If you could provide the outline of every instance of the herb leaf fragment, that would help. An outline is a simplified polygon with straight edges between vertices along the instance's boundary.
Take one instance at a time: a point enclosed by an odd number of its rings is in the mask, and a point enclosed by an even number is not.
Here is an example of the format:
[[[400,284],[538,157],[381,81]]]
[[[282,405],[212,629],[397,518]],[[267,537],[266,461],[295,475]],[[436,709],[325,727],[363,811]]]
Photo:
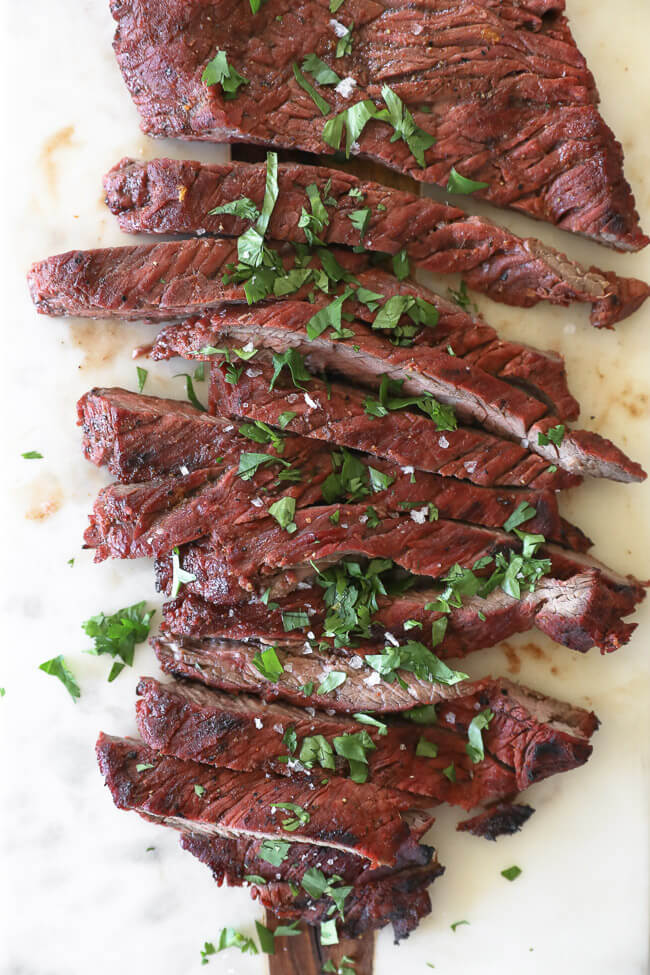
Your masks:
[[[61,681],[75,702],[81,695],[79,686],[74,676],[68,667],[62,655],[59,655],[39,665],[39,669],[50,675],[54,676]]]

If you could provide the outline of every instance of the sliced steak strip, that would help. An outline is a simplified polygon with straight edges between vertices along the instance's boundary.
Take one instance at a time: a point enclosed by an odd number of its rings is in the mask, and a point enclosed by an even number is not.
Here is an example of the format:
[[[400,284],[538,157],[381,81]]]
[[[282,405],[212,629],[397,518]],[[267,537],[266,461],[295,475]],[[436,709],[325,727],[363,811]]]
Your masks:
[[[634,604],[631,592],[624,598],[603,581],[598,569],[590,569],[564,580],[544,577],[535,590],[518,600],[497,589],[485,599],[475,597],[465,600],[462,607],[452,609],[442,642],[435,646],[436,655],[444,657],[462,657],[475,650],[490,646],[536,627],[557,642],[577,651],[585,652],[597,645],[603,652],[611,652],[628,642],[637,624],[624,623],[622,618],[630,613]],[[245,640],[262,635],[271,642],[290,639],[283,624],[283,613],[307,611],[311,631],[322,641],[326,610],[322,589],[316,586],[298,590],[279,600],[277,611],[260,602],[246,602],[235,606],[210,602],[188,591],[194,584],[184,587],[182,598],[165,604],[163,610],[165,631],[183,637],[209,637]],[[385,630],[404,642],[415,635],[411,619],[423,625],[415,630],[417,638],[431,649],[431,624],[443,615],[424,608],[439,597],[441,589],[412,590],[390,599],[379,598],[378,612],[373,616],[373,636],[381,641]],[[168,588],[171,576],[168,560],[160,560],[157,567],[160,588]],[[293,639],[303,641],[303,633],[293,632]]]
[[[299,919],[315,925],[326,919],[333,902],[326,895],[314,901],[299,884],[308,869],[320,870],[327,878],[333,874],[342,878],[342,883],[354,886],[344,901],[345,918],[337,918],[337,930],[340,936],[356,938],[367,932],[392,923],[396,941],[406,937],[431,910],[431,903],[426,888],[444,871],[431,847],[420,846],[421,850],[428,851],[429,862],[395,869],[364,867],[363,861],[336,850],[296,843],[292,844],[285,860],[278,866],[271,867],[261,858],[259,841],[243,839],[210,838],[200,834],[181,833],[180,845],[211,869],[215,881],[221,886],[225,882],[230,886],[250,885],[251,896],[283,920]],[[266,882],[257,884],[245,878],[262,875]]]
[[[77,406],[85,456],[99,466],[105,465],[113,476],[124,482],[142,482],[164,475],[212,467],[241,443],[241,449],[250,449],[250,441],[237,437],[232,420],[200,412],[188,404],[113,388],[92,390],[80,399]],[[547,462],[518,445],[474,428],[464,427],[443,433],[449,446],[430,436],[431,423],[423,414],[392,412],[378,422],[363,412],[363,394],[352,387],[335,383],[330,402],[318,395],[320,408],[326,408],[335,432],[327,441],[368,451],[402,466],[411,466],[448,476],[457,476],[484,486],[497,485],[557,490],[578,484],[580,479],[559,469],[550,472]],[[294,389],[291,404],[297,415],[287,429],[316,437],[307,421],[311,414],[304,409],[308,404]],[[336,418],[348,408],[348,395],[353,399],[349,408],[359,415],[362,428],[356,438],[348,427],[342,432],[335,425]],[[223,379],[220,373],[212,379],[214,401],[219,396]],[[283,403],[285,394],[280,388],[272,402]],[[250,378],[243,372],[240,381],[247,390]],[[376,436],[363,436],[366,422]],[[343,402],[338,396],[339,389],[345,390]],[[321,388],[319,380],[315,380],[315,390]]]
[[[168,756],[246,771],[258,769],[291,776],[293,767],[301,768],[299,757],[302,740],[319,734],[331,743],[335,737],[365,731],[373,741],[377,750],[367,752],[369,779],[373,784],[469,808],[511,795],[529,784],[530,758],[536,751],[554,750],[559,761],[557,771],[564,771],[585,759],[583,734],[569,734],[557,724],[540,722],[532,711],[511,695],[521,690],[507,681],[500,684],[498,693],[491,682],[474,684],[465,695],[437,706],[437,724],[424,726],[406,721],[389,722],[384,734],[369,726],[348,718],[319,711],[312,715],[302,709],[280,704],[264,704],[256,697],[226,695],[189,682],[162,685],[152,678],[142,678],[138,686],[139,699],[136,708],[138,728],[146,744]],[[486,758],[473,765],[466,751],[468,727],[475,714],[487,705],[494,715],[482,736]],[[324,774],[348,774],[347,761],[337,758],[337,769],[324,772],[318,765],[313,773],[318,781]],[[423,740],[437,748],[437,757],[416,756],[417,744]],[[292,758],[283,737],[290,730],[296,735]],[[456,781],[451,782],[443,773],[453,761]],[[585,728],[591,727],[590,720],[585,717]],[[552,774],[549,766],[544,774]]]
[[[520,5],[506,0],[478,5],[467,0],[439,0],[406,8],[369,0],[359,0],[341,19],[354,21],[352,50],[340,58],[335,57],[337,42],[328,6],[309,0],[288,6],[285,0],[270,0],[255,14],[218,0],[189,6],[181,0],[113,0],[111,6],[117,25],[114,47],[124,79],[141,115],[143,130],[151,135],[234,142],[241,141],[332,154],[322,135],[325,122],[366,98],[382,109],[381,85],[388,84],[412,114],[414,124],[436,139],[423,153],[424,167],[418,165],[405,141],[392,141],[393,125],[371,120],[354,144],[353,151],[423,181],[446,186],[452,164],[465,176],[488,184],[478,194],[498,206],[509,207],[621,249],[639,249],[648,242],[640,230],[631,190],[624,177],[622,148],[597,111],[597,88],[562,13],[564,3]],[[314,53],[352,86],[318,87],[325,100],[324,117],[311,96],[299,86],[292,70]],[[247,79],[233,99],[225,98],[220,85],[207,86],[200,78],[205,67],[219,49],[226,51],[229,63]]]
[[[240,346],[252,341],[254,345],[280,353],[295,348],[304,358],[311,373],[327,371],[371,388],[377,387],[383,374],[403,382],[404,393],[410,395],[430,394],[438,400],[453,407],[460,421],[478,424],[502,437],[525,442],[525,446],[559,466],[576,474],[584,473],[624,481],[645,480],[645,471],[612,443],[596,434],[567,428],[559,446],[540,446],[537,436],[558,424],[558,420],[541,401],[446,352],[420,345],[415,349],[395,346],[357,322],[346,323],[350,335],[334,341],[325,333],[310,341],[305,327],[315,312],[309,302],[286,301],[280,306],[258,307],[245,311],[228,307],[208,318],[192,319],[166,331],[166,344],[175,343],[177,353],[199,352],[206,344],[221,348],[226,343]]]
[[[279,838],[334,847],[367,859],[374,865],[395,865],[401,848],[415,842],[401,813],[408,810],[411,800],[367,783],[362,787],[339,776],[315,787],[313,782],[269,776],[259,772],[237,772],[162,756],[137,740],[111,737],[101,734],[96,747],[98,763],[118,808],[135,810],[145,817],[181,829],[191,829],[209,836],[216,835]],[[283,823],[297,818],[298,824],[287,830]],[[298,808],[281,809],[278,805],[285,803]],[[205,790],[198,795],[196,785]],[[137,765],[148,766],[138,772]]]
[[[303,207],[309,212],[306,188],[315,184],[326,203],[329,220],[320,237],[327,244],[354,246],[359,243],[359,233],[348,217],[359,205],[359,191],[371,217],[362,237],[366,250],[395,254],[404,249],[413,265],[439,273],[461,273],[470,287],[506,304],[529,307],[542,300],[563,306],[575,301],[592,304],[591,323],[600,326],[612,325],[634,311],[649,293],[646,284],[580,266],[534,238],[523,239],[479,216],[470,217],[460,209],[359,178],[347,171],[287,163],[278,167],[279,195],[269,223],[269,235],[277,240],[306,241],[304,230],[299,224]],[[211,210],[245,196],[261,209],[264,194],[266,166],[235,161],[222,165],[205,165],[194,161],[163,158],[143,162],[124,158],[103,177],[107,203],[124,231],[238,236],[246,230],[249,222],[232,215],[210,215]]]
[[[560,468],[548,470],[551,465],[519,444],[497,438],[476,428],[461,425],[454,430],[438,431],[435,424],[421,412],[408,410],[391,411],[379,417],[366,413],[365,403],[373,395],[347,382],[325,380],[315,377],[309,382],[309,396],[286,383],[282,376],[271,391],[272,367],[268,353],[260,351],[255,358],[255,368],[242,374],[237,384],[227,383],[222,369],[215,363],[211,369],[210,392],[210,411],[225,416],[259,420],[277,428],[282,421],[287,431],[359,450],[393,461],[397,464],[486,485],[501,484],[536,487],[547,486],[550,478],[559,487],[557,479],[568,475]],[[287,424],[285,416],[289,413],[295,414]]]

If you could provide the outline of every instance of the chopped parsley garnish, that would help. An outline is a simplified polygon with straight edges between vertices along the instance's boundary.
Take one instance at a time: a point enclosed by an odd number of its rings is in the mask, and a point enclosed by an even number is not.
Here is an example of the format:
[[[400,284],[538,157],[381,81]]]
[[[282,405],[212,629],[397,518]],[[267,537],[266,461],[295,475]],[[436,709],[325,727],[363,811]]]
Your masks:
[[[233,100],[240,86],[249,84],[249,81],[240,74],[228,63],[225,50],[219,50],[213,59],[208,62],[200,79],[208,86],[219,84],[222,88],[225,100]]]
[[[324,481],[321,489],[323,497],[328,505],[343,498],[353,501],[368,497],[371,492],[376,493],[387,489],[394,482],[394,478],[370,467],[366,467],[359,459],[344,448],[340,451],[332,452],[331,457],[333,472]]]
[[[172,549],[172,577],[171,598],[176,598],[182,586],[188,583],[196,581],[196,575],[183,569],[180,564],[180,554],[178,545]]]
[[[542,446],[546,446],[552,443],[558,448],[561,444],[565,434],[565,425],[559,424],[548,429],[546,433],[538,432],[538,445]]]
[[[482,730],[488,728],[493,717],[494,713],[488,708],[487,708],[474,717],[470,723],[468,730],[468,742],[466,745],[466,751],[472,762],[475,764],[483,760],[485,756],[482,735]]]
[[[433,742],[428,741],[425,737],[420,737],[416,747],[416,756],[421,757],[436,758],[438,754],[438,746]]]
[[[426,166],[424,152],[436,142],[434,137],[417,126],[412,115],[399,97],[386,83],[381,92],[386,108],[378,109],[372,101],[367,99],[357,103],[332,118],[325,124],[322,135],[324,142],[336,150],[339,149],[344,130],[346,134],[346,157],[349,158],[352,146],[360,136],[367,123],[372,119],[385,122],[392,126],[394,131],[391,141],[403,140],[420,166]]]
[[[333,739],[334,750],[339,756],[347,759],[350,767],[350,778],[357,783],[363,783],[367,781],[368,775],[368,765],[367,752],[373,750],[377,747],[367,731],[363,730],[356,733],[347,733]]]
[[[402,670],[410,672],[420,679],[449,685],[453,685],[466,679],[468,675],[450,668],[423,644],[416,641],[410,641],[400,646],[386,646],[382,654],[367,655],[365,659],[366,663],[380,674],[386,682],[392,683],[398,678],[397,671]]]
[[[469,194],[479,190],[488,188],[489,184],[484,182],[476,181],[465,177],[458,173],[453,165],[449,175],[447,186],[447,191],[460,194]]]
[[[461,920],[456,922],[455,922],[450,925],[451,930],[454,932],[456,931],[457,927],[464,925],[468,925],[471,923],[466,920]]]
[[[276,867],[280,865],[287,858],[291,843],[280,840],[265,839],[259,847],[258,857],[262,860]]]
[[[448,288],[449,297],[460,307],[467,312],[471,310],[477,313],[478,309],[477,306],[473,303],[468,294],[466,282],[461,280],[458,291]]]
[[[282,736],[282,741],[287,747],[290,754],[294,753],[297,747],[297,737],[295,729],[293,726],[289,726]]]
[[[410,264],[406,249],[402,249],[392,257],[392,262],[393,272],[398,280],[402,281],[408,277],[410,273]]]
[[[352,716],[357,722],[371,726],[376,728],[379,735],[383,736],[387,735],[388,731],[387,725],[373,716],[363,713],[354,713]]]
[[[346,0],[329,0],[329,11],[332,13],[336,13]]]
[[[238,199],[216,207],[208,212],[209,215],[221,215],[219,214],[233,215],[241,219],[253,221],[257,220],[260,215],[260,211],[251,199],[247,197],[243,197]]]
[[[330,693],[343,684],[346,680],[347,675],[343,672],[337,671],[330,671],[321,683],[317,689],[317,695],[322,695]]]
[[[39,669],[50,675],[54,676],[61,681],[75,702],[81,695],[79,686],[74,676],[67,666],[62,654],[57,656],[39,665]]]
[[[537,513],[535,508],[531,506],[528,502],[521,502],[508,518],[503,525],[503,530],[509,532],[513,531],[518,526],[534,517]]]
[[[144,387],[148,376],[148,370],[138,366],[136,368],[138,383],[138,392],[142,393]]]
[[[297,413],[292,411],[285,411],[278,416],[278,425],[283,431],[287,427],[290,422],[296,417]]]
[[[306,187],[306,192],[310,205],[311,213],[307,213],[306,209],[302,207],[298,225],[304,231],[307,242],[311,246],[324,244],[320,237],[329,222],[329,216],[325,204],[321,198],[317,184],[311,184]],[[299,287],[312,275],[310,269],[300,269],[302,276]],[[326,202],[330,202],[328,197],[330,182],[329,180],[324,189]]]
[[[321,945],[326,946],[340,943],[336,927],[336,922],[334,918],[321,922],[320,927],[320,941]]]
[[[436,706],[433,704],[414,707],[407,712],[403,712],[401,716],[417,724],[428,725],[437,724]]]
[[[332,959],[328,959],[325,963],[322,970],[329,975],[355,975],[355,963],[353,959],[346,955],[344,955],[341,960],[341,964],[337,966]]]
[[[335,647],[346,646],[352,637],[369,638],[372,616],[378,609],[377,596],[387,595],[390,588],[382,578],[383,574],[393,570],[393,561],[386,559],[372,559],[364,569],[359,562],[343,560],[332,566],[319,572],[315,581],[324,591],[324,602],[328,610],[324,623],[324,632],[327,637],[334,637]]]
[[[521,875],[522,871],[520,867],[514,865],[501,871],[501,876],[502,876],[509,881],[513,881]]]
[[[298,528],[294,521],[296,506],[295,498],[284,496],[270,506],[268,510],[270,515],[276,520],[281,528],[286,530],[290,534],[294,533]]]
[[[290,632],[297,629],[303,629],[309,626],[309,617],[305,611],[289,611],[282,613],[282,620],[284,632]]]
[[[273,808],[292,813],[293,815],[282,820],[282,828],[287,831],[293,832],[300,828],[300,826],[310,823],[310,814],[300,806],[294,803],[286,802],[288,803],[273,803]]]
[[[43,459],[43,455],[39,451],[31,450],[21,454],[21,457],[25,459]]]
[[[368,528],[373,528],[377,527],[380,523],[380,519],[378,514],[375,509],[371,506],[366,508],[365,514],[366,522]]]
[[[312,378],[311,374],[306,369],[303,356],[295,349],[291,348],[282,353],[274,353],[272,357],[274,369],[269,389],[273,390],[276,382],[282,372],[283,368],[287,367],[290,373],[292,381],[295,387],[304,390],[303,382],[309,382]]]
[[[193,379],[191,375],[186,373],[176,374],[173,378],[179,378],[181,377],[185,379],[186,390],[186,394],[189,401],[197,410],[205,412],[206,408],[202,405],[195,392],[193,384]]]
[[[323,768],[334,771],[336,766],[334,756],[334,752],[332,747],[323,735],[319,734],[318,735],[308,736],[303,739],[299,756],[300,762],[310,769],[313,765],[318,764]]]
[[[352,890],[352,886],[339,886],[342,880],[337,874],[327,878],[319,868],[308,868],[303,875],[300,883],[303,888],[312,899],[317,900],[324,896],[330,897],[334,902],[336,911],[343,917],[344,901]]]
[[[453,760],[450,765],[443,770],[443,774],[450,782],[455,783],[456,781],[456,772]]]
[[[82,629],[93,641],[93,648],[89,652],[94,655],[107,654],[120,660],[113,664],[108,678],[109,682],[115,679],[124,667],[133,665],[135,646],[145,640],[148,636],[154,611],[147,611],[146,602],[142,601],[108,615],[101,613],[82,623]]]
[[[154,768],[154,763],[138,763],[136,766],[136,771],[139,773]]]
[[[300,687],[301,692],[306,696],[309,697],[313,694],[314,685],[314,681],[309,681]]]
[[[266,679],[276,684],[284,671],[284,669],[277,655],[275,647],[269,647],[256,653],[253,658],[253,664],[262,675]]]
[[[390,412],[414,406],[422,412],[432,420],[437,431],[454,431],[457,427],[457,421],[453,408],[448,405],[439,403],[433,396],[426,394],[415,396],[400,396],[404,380],[392,380],[386,375],[382,375],[379,390],[379,399],[375,399],[369,396],[364,400],[364,410],[367,415],[378,417],[386,416]]]
[[[434,328],[438,322],[439,314],[437,309],[434,305],[418,296],[406,295],[394,295],[388,299],[378,312],[372,324],[372,329],[391,331],[390,339],[393,344],[402,345],[410,345],[422,327]],[[410,324],[400,324],[401,320],[405,314],[410,320]]]
[[[306,332],[309,339],[313,340],[319,336],[329,327],[341,338],[351,337],[355,332],[342,326],[342,305],[353,293],[351,289],[346,289],[341,295],[336,298],[328,305],[319,310],[306,324]]]
[[[322,85],[336,85],[340,83],[341,79],[327,64],[314,54],[310,53],[305,58],[302,65],[302,71],[311,74],[317,84]]]
[[[268,928],[260,922],[256,920],[255,924],[262,952],[272,955],[275,954],[275,938],[279,937],[296,936],[301,934],[299,927],[299,921],[295,921],[288,925],[278,925],[274,931]]]
[[[260,875],[254,874],[245,874],[244,879],[249,883],[259,885],[265,885],[268,883],[266,879]]]
[[[219,940],[216,947],[210,942],[205,942],[204,947],[201,953],[202,964],[207,964],[208,957],[229,948],[236,948],[243,953],[258,954],[258,949],[253,939],[244,935],[231,927],[226,927],[221,930]]]
[[[257,443],[264,444],[271,444],[281,454],[284,450],[284,437],[262,421],[253,420],[239,426],[238,432],[247,438]]]
[[[362,241],[370,221],[371,211],[369,208],[362,208],[348,213],[348,217],[354,228],[358,230]]]
[[[280,464],[285,470],[290,468],[290,464],[280,458],[270,454],[249,452],[242,452],[239,459],[238,474],[242,480],[250,480],[262,466],[273,464]]]
[[[346,33],[341,36],[338,40],[335,53],[335,58],[337,59],[342,57],[351,53],[353,42],[352,32],[354,28],[354,22],[352,22]]]
[[[205,787],[199,784],[195,784],[194,787],[194,791],[198,798],[202,798],[206,791]]]
[[[305,77],[295,61],[292,66],[295,79],[298,84],[311,98],[323,116],[331,113],[331,106],[316,90],[313,86]]]

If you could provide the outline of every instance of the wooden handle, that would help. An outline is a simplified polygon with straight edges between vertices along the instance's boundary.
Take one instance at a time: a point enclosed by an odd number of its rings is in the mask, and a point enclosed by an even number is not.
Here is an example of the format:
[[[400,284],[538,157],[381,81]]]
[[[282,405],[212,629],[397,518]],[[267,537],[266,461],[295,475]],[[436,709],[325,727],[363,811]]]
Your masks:
[[[275,954],[269,957],[269,975],[321,975],[325,963],[331,958],[337,968],[345,955],[352,960],[355,975],[372,975],[374,950],[374,933],[367,934],[358,939],[342,939],[338,945],[324,947],[319,944],[318,928],[303,924],[299,936],[277,938],[275,942]],[[265,925],[273,930],[281,922],[271,913],[267,911]]]

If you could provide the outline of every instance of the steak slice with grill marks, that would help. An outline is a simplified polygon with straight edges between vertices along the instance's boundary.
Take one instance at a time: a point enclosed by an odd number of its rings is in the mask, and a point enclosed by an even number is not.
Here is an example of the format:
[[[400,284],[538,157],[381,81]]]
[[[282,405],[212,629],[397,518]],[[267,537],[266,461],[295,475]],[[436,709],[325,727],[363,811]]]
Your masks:
[[[539,704],[538,699],[511,682],[480,682],[469,687],[466,694],[449,702],[441,701],[436,710],[437,723],[424,726],[407,721],[390,721],[381,735],[376,728],[342,716],[304,710],[279,703],[263,705],[257,697],[227,695],[190,682],[162,684],[152,678],[143,678],[138,685],[137,725],[145,743],[166,755],[239,770],[262,770],[291,776],[294,766],[301,770],[300,755],[304,739],[319,735],[331,742],[340,736],[365,732],[377,747],[366,752],[369,781],[383,787],[469,808],[510,796],[537,778],[532,755],[554,752],[558,766],[544,765],[544,775],[565,771],[586,761],[591,749],[585,742],[597,725],[594,716],[555,702]],[[465,748],[470,721],[487,705],[494,715],[483,733],[485,759],[473,764]],[[335,769],[317,766],[313,773],[317,781],[329,774],[348,775],[348,762],[338,757]],[[424,757],[415,753],[423,740],[438,754]],[[443,774],[452,762],[456,773],[453,783]],[[566,714],[577,731],[567,732]],[[291,749],[286,742],[287,731],[294,735]]]
[[[563,15],[564,1],[539,2],[442,0],[406,7],[366,0],[339,14],[346,26],[354,20],[351,50],[336,59],[337,40],[328,6],[312,0],[269,0],[257,13],[217,0],[188,5],[181,0],[113,0],[111,7],[117,26],[114,47],[123,76],[141,116],[144,131],[152,135],[233,142],[242,141],[321,153],[335,151],[323,138],[325,122],[366,98],[383,110],[382,86],[388,84],[403,103],[392,106],[398,122],[371,120],[361,132],[348,133],[348,149],[420,180],[445,186],[453,165],[465,176],[487,184],[478,194],[498,206],[509,207],[621,249],[639,249],[648,242],[639,228],[632,193],[623,175],[621,147],[597,110],[597,88]],[[320,103],[301,87],[294,72],[308,54],[317,54],[348,85],[319,87]],[[226,53],[229,64],[246,78],[234,98],[201,80],[205,67],[220,49]],[[393,125],[414,125],[430,136],[419,164]]]
[[[456,827],[458,831],[468,832],[495,842],[497,837],[503,835],[511,835],[520,831],[522,827],[533,814],[535,810],[531,806],[506,802],[499,802],[469,819],[459,822]]]
[[[284,920],[299,919],[315,925],[328,918],[333,902],[327,895],[314,901],[300,884],[307,870],[320,870],[326,877],[337,876],[353,888],[344,900],[344,918],[337,916],[336,925],[339,936],[356,938],[369,931],[392,924],[396,941],[406,937],[431,910],[431,903],[426,888],[445,870],[438,862],[433,849],[420,844],[422,862],[395,868],[368,868],[360,859],[336,850],[296,843],[291,845],[283,862],[271,867],[260,855],[260,841],[243,839],[211,838],[194,833],[181,833],[180,845],[210,868],[219,887],[225,882],[230,886],[250,885],[251,896]],[[264,878],[264,883],[246,879],[255,876]]]
[[[192,319],[166,331],[166,342],[174,341],[176,352],[186,356],[199,351],[207,344],[214,346],[254,344],[281,354],[293,349],[302,355],[311,373],[326,371],[375,389],[384,375],[403,382],[403,392],[408,395],[431,395],[441,402],[452,406],[461,421],[479,424],[499,436],[520,441],[551,463],[571,472],[625,481],[642,481],[647,476],[642,468],[608,440],[594,433],[567,428],[559,445],[539,445],[538,437],[558,425],[558,419],[544,403],[523,391],[446,352],[420,345],[416,349],[394,346],[359,322],[345,323],[349,334],[334,341],[326,333],[309,340],[306,327],[315,312],[310,302],[286,301],[277,306],[258,307],[244,311],[230,306],[207,318]]]
[[[380,641],[386,631],[403,641],[414,637],[433,649],[430,625],[446,615],[448,623],[441,643],[435,645],[436,654],[443,657],[461,657],[475,650],[494,645],[534,626],[557,642],[582,653],[597,645],[603,652],[611,652],[628,642],[637,624],[623,622],[623,618],[632,612],[637,595],[631,585],[626,593],[615,592],[612,585],[604,583],[598,569],[589,569],[563,580],[545,577],[538,584],[534,592],[525,594],[518,600],[497,588],[485,599],[478,596],[464,599],[462,606],[444,614],[425,608],[439,599],[441,588],[418,588],[390,598],[378,597],[378,609],[372,618],[371,635]],[[182,598],[164,604],[163,611],[165,631],[180,637],[188,637],[244,640],[263,636],[270,641],[294,639],[303,642],[304,636],[296,631],[287,635],[282,614],[307,612],[310,630],[320,640],[325,640],[324,623],[327,612],[321,587],[302,588],[278,600],[276,609],[260,602],[248,601],[235,606],[210,602],[188,591],[194,584],[184,587]],[[168,559],[157,563],[159,587],[167,589],[172,579]],[[415,628],[411,620],[422,625]]]
[[[118,808],[135,810],[144,817],[180,829],[190,829],[208,836],[223,835],[292,840],[337,848],[368,860],[374,865],[395,865],[402,850],[408,851],[416,842],[403,816],[412,804],[412,799],[367,783],[363,787],[337,776],[316,786],[307,779],[275,777],[258,772],[235,772],[161,755],[139,741],[100,734],[96,748],[98,763]]]
[[[250,449],[250,442],[238,437],[231,420],[202,413],[187,403],[138,394],[117,388],[95,389],[81,397],[76,407],[83,432],[83,449],[87,458],[99,466],[105,465],[113,476],[124,482],[141,482],[164,475],[212,467],[236,449]],[[444,476],[456,476],[484,486],[498,485],[556,490],[573,486],[581,480],[559,468],[550,471],[546,461],[517,444],[498,438],[479,429],[464,427],[444,433],[448,447],[441,445],[438,437],[430,437],[431,423],[423,414],[393,412],[382,418],[380,424],[364,413],[363,425],[375,432],[375,437],[359,435],[358,443],[400,465],[432,470]],[[332,399],[327,408],[333,423],[336,409],[345,410],[338,396],[339,388],[356,403],[366,395],[336,382],[332,387]],[[300,429],[300,411],[305,398],[300,397],[292,407],[298,418],[288,426]],[[250,378],[243,372],[239,382],[247,385]],[[220,379],[213,377],[215,397]],[[339,438],[332,441],[355,447]],[[286,394],[278,389],[278,401]],[[346,437],[352,438],[352,431],[346,429]],[[387,429],[389,435],[379,437]]]
[[[282,425],[292,433],[352,448],[390,460],[397,464],[486,485],[496,483],[525,485],[539,487],[547,484],[548,477],[571,476],[559,468],[553,470],[543,458],[531,453],[519,444],[499,439],[471,427],[459,426],[454,430],[439,430],[432,420],[419,411],[402,410],[386,411],[380,407],[381,416],[371,415],[372,405],[365,406],[375,398],[366,391],[348,383],[312,377],[307,396],[280,377],[273,390],[269,387],[273,371],[268,353],[261,351],[255,356],[255,369],[242,372],[237,384],[227,383],[222,367],[213,363],[210,375],[210,412],[226,416],[259,420],[277,428]]]
[[[316,186],[330,218],[319,237],[327,244],[357,246],[360,233],[350,220],[350,214],[361,206],[358,194],[362,193],[363,207],[370,211],[362,242],[367,250],[395,254],[404,249],[413,265],[435,272],[461,273],[470,287],[506,304],[529,307],[540,301],[563,305],[576,301],[592,304],[591,321],[598,326],[612,325],[634,311],[649,293],[646,285],[592,268],[588,270],[535,239],[523,239],[481,217],[471,217],[456,207],[361,179],[347,171],[289,163],[278,166],[279,195],[269,223],[268,235],[277,240],[307,241],[300,220],[303,207],[309,212],[307,186]],[[141,162],[126,157],[103,177],[107,203],[124,231],[239,236],[247,229],[249,222],[228,214],[210,215],[209,211],[246,196],[261,210],[265,190],[266,166],[236,162],[210,166],[193,161],[164,158]]]

